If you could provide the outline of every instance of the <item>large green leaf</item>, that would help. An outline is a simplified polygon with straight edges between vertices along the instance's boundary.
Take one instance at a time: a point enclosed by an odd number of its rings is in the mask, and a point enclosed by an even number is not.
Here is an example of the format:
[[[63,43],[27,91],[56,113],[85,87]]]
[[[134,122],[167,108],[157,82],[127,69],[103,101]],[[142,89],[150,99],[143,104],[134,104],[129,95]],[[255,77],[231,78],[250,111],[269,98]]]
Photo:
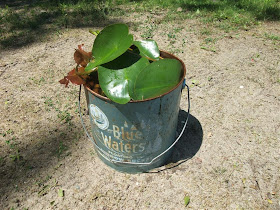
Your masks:
[[[111,61],[123,54],[131,45],[133,41],[133,36],[129,33],[128,26],[124,24],[114,24],[106,27],[98,34],[94,42],[92,50],[92,54],[94,58],[94,61],[88,63],[87,67],[85,69],[86,73],[90,71],[94,68],[98,66]]]
[[[132,95],[133,100],[141,100],[156,97],[162,95],[176,86],[180,80],[181,70],[182,67],[180,61],[173,59],[163,59],[152,63],[141,71],[135,81],[133,94]]]
[[[140,53],[141,57],[142,56],[156,60],[158,60],[160,55],[160,52],[157,43],[153,40],[143,40],[141,41],[134,41],[133,44],[139,49]]]
[[[98,76],[100,85],[106,96],[116,103],[124,104],[130,101],[133,90],[134,85],[134,81],[141,70],[147,66],[149,62],[146,58],[142,58],[138,55],[133,54],[129,52],[127,52],[122,55],[116,59],[99,67],[98,72]]]

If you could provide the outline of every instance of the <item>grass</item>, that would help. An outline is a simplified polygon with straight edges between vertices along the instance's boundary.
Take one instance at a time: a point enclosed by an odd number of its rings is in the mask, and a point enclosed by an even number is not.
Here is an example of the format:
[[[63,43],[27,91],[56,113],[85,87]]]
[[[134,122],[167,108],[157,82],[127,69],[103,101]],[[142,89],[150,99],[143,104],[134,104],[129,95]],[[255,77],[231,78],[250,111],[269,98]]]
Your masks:
[[[61,29],[70,28],[102,26],[108,24],[106,20],[113,16],[118,18],[132,11],[141,11],[154,12],[160,10],[165,10],[165,17],[163,21],[183,20],[195,18],[200,19],[203,24],[210,24],[227,32],[232,30],[241,29],[247,30],[250,26],[258,23],[258,21],[271,20],[280,20],[280,0],[182,0],[149,0],[145,1],[141,0],[111,0],[107,1],[103,0],[54,0],[48,1],[44,0],[32,1],[25,0],[19,1],[5,1],[0,4],[0,45],[3,47],[21,47],[33,42],[44,39],[46,34],[54,33],[60,33]],[[142,36],[144,38],[153,38],[154,27],[144,29]],[[211,32],[206,29],[200,33],[210,34]],[[121,9],[120,5],[124,5],[130,9]]]
[[[176,20],[182,20],[195,18],[199,18],[204,24],[211,23],[222,30],[229,31],[239,29],[247,29],[251,26],[258,23],[258,21],[271,20],[280,20],[280,4],[279,0],[206,0],[151,0],[147,1],[135,0],[133,1],[129,0],[120,0],[115,2],[119,4],[128,4],[139,11],[153,11],[159,9],[164,9],[169,10],[165,18],[165,21]]]
[[[280,36],[270,33],[265,33],[264,36],[268,39],[275,41],[280,41]]]
[[[142,28],[142,32],[143,31],[141,35],[142,38],[147,39],[152,39],[154,35],[154,31],[157,29],[157,25],[153,24],[151,24],[146,26],[144,27],[146,28]]]
[[[68,148],[62,141],[59,141],[59,147],[57,151],[57,154],[59,158]]]
[[[10,159],[14,162],[15,161],[20,162],[18,161],[22,160],[22,157],[19,150],[18,146],[18,142],[16,141],[16,137],[14,135],[14,131],[10,129],[6,130],[8,131],[4,131],[4,132],[0,134],[4,137],[7,137],[6,144],[6,145],[9,149],[10,156],[9,154]],[[4,157],[1,157],[0,160],[0,164],[4,161]]]
[[[279,0],[223,0],[148,0],[150,1],[136,0],[133,1],[129,0],[117,0],[116,3],[119,4],[126,4],[137,5],[138,10],[149,10],[157,8],[163,8],[165,9],[170,8],[174,10],[180,7],[184,10],[191,12],[195,12],[200,14],[208,16],[210,13],[210,16],[216,19],[234,18],[245,13],[245,17],[248,14],[258,20],[280,20],[280,4]]]
[[[85,27],[92,26],[100,24],[100,20],[106,20],[106,14],[108,13],[110,1],[106,1],[91,0],[93,1],[85,0],[53,0],[49,2],[44,0],[32,1],[36,3],[30,3],[30,1],[25,0],[17,2],[10,2],[0,8],[0,44],[4,47],[12,46],[13,47],[21,47],[34,41],[44,38],[45,34],[59,32],[62,28]]]
[[[72,124],[72,121],[73,115],[68,111],[71,110],[70,104],[64,104],[64,108],[62,109],[59,105],[59,101],[56,101],[56,104],[51,97],[43,97],[46,111],[50,112],[51,111],[53,110],[56,111],[57,118],[58,118],[61,123],[65,123],[69,125],[71,128]],[[70,98],[69,101],[71,100]],[[58,108],[59,107],[61,108]]]

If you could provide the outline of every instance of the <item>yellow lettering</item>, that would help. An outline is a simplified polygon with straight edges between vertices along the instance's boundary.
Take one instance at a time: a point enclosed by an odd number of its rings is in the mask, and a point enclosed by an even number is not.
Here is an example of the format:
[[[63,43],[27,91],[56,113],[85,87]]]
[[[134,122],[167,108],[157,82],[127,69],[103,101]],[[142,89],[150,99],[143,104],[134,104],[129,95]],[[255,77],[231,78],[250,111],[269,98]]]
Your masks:
[[[125,128],[121,127],[122,139],[125,140],[125,136],[124,129]]]
[[[115,125],[113,125],[113,134],[115,138],[120,139],[120,136],[119,127]]]
[[[104,145],[109,148],[111,148],[111,136],[109,136],[109,140],[107,136],[102,133],[104,132],[101,132],[102,138],[104,142]]]
[[[112,147],[113,149],[117,151],[119,151],[119,146],[118,142],[114,141],[113,140]]]
[[[142,138],[142,133],[140,131],[136,131],[135,136],[136,139],[142,139],[143,137]]]
[[[125,132],[126,135],[125,135],[128,141],[129,140],[133,140],[133,131],[132,133],[131,131],[129,136],[129,132]]]
[[[145,149],[145,143],[140,143],[139,145],[139,149],[140,148],[138,152],[143,152]]]
[[[124,147],[123,149],[124,145],[123,147],[123,143],[124,142],[120,141],[120,146],[121,152],[124,152]]]
[[[125,144],[125,148],[124,146],[125,150],[126,151],[124,152],[131,153],[131,144]]]

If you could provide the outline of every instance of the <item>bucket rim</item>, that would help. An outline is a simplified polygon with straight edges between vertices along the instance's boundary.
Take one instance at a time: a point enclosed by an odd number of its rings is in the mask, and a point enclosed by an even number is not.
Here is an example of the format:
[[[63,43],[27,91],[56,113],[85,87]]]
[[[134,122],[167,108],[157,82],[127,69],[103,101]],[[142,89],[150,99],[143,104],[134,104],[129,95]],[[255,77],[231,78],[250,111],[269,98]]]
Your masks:
[[[149,101],[157,99],[169,94],[171,92],[178,88],[183,82],[185,78],[186,74],[186,67],[184,63],[181,59],[174,55],[166,51],[162,50],[160,50],[160,53],[161,57],[168,58],[172,58],[177,60],[181,63],[182,67],[182,74],[181,79],[177,85],[172,89],[166,92],[165,93],[158,96],[142,100],[132,100],[127,103],[136,103]],[[87,91],[88,91],[95,96],[102,100],[109,102],[113,102],[112,100],[105,96],[103,96],[95,92],[91,89],[85,84],[83,86],[85,87]]]

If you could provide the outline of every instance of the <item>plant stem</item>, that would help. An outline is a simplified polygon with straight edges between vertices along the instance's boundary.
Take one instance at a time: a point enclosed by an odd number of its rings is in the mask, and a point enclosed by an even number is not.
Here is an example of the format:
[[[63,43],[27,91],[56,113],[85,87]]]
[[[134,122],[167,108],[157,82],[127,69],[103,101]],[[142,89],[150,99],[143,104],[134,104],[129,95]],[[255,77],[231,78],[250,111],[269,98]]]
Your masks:
[[[101,32],[99,30],[95,31],[94,31],[91,29],[89,29],[89,32],[94,35],[96,36]]]
[[[99,69],[97,68],[99,67],[96,67],[91,70],[92,71],[86,72],[78,72],[75,74],[80,75],[88,75],[94,71]]]

